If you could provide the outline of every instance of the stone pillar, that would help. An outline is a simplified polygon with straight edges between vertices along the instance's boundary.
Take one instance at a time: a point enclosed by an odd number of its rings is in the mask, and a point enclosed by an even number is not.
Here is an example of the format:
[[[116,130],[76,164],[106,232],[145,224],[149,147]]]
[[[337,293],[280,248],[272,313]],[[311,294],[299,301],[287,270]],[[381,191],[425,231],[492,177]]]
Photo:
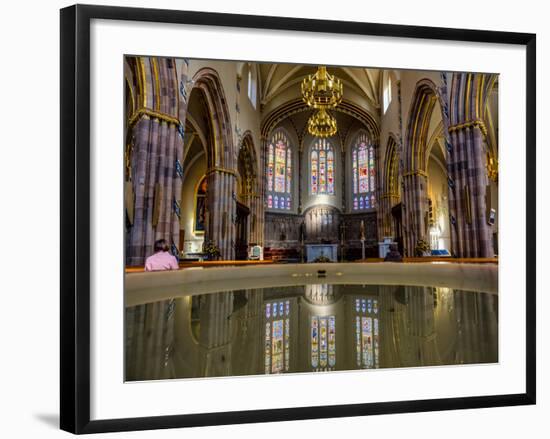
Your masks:
[[[138,108],[128,118],[128,141],[132,143],[130,162],[131,168],[129,177],[132,183],[134,210],[133,220],[128,224],[126,236],[126,265],[142,265],[147,257],[152,254],[154,241],[158,239],[166,239],[171,246],[174,253],[178,252],[177,245],[179,241],[179,204],[173,202],[178,201],[181,190],[181,159],[183,151],[183,124],[178,118],[179,101],[175,63],[172,59],[160,58],[152,62],[147,58],[136,58],[134,75],[139,75]],[[158,222],[154,216],[155,205],[158,210]]]
[[[453,153],[451,154],[450,173],[449,177],[453,188],[453,210],[457,214],[451,220],[451,225],[456,236],[456,254],[460,257],[493,257],[493,251],[491,237],[491,229],[487,223],[485,193],[488,182],[485,165],[485,158],[482,134],[479,127],[475,125],[458,127],[451,127],[451,134]]]
[[[211,240],[220,250],[220,260],[231,260],[235,258],[235,246],[236,232],[235,228],[236,210],[236,202],[233,196],[236,190],[236,174],[232,171],[226,170],[219,168],[213,168],[207,172],[208,184],[207,206],[208,212],[205,239],[207,241]]]
[[[426,240],[426,233],[425,214],[427,210],[426,199],[427,175],[421,171],[406,172],[403,176],[403,211],[404,245],[407,256],[415,256],[414,251],[416,245],[420,239]]]

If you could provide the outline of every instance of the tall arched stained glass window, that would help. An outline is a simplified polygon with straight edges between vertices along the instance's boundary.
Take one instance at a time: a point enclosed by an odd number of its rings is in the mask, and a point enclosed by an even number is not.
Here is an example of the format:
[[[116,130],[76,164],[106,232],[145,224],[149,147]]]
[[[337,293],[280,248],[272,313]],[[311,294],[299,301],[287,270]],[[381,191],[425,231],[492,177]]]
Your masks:
[[[368,209],[376,207],[376,180],[375,157],[375,151],[366,134],[362,133],[358,137],[351,150],[352,172],[352,206],[353,210],[359,210]]]
[[[292,149],[288,139],[284,132],[280,130],[274,133],[267,148],[267,205],[268,209],[288,210],[292,209]]]
[[[310,154],[310,191],[312,195],[323,194],[334,195],[335,191],[335,175],[334,152],[332,145],[327,139],[316,139],[312,146]]]

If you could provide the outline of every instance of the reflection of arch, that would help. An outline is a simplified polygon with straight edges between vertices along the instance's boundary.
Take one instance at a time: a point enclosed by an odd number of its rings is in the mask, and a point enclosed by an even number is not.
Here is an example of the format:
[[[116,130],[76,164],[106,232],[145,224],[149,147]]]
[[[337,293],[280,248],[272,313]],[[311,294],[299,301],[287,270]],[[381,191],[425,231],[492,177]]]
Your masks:
[[[213,134],[212,144],[213,155],[208,161],[210,167],[221,167],[229,169],[235,169],[235,154],[231,127],[231,123],[227,103],[220,78],[217,72],[210,68],[204,68],[197,71],[193,78],[194,84],[193,90],[197,89],[202,92],[209,112],[209,117],[212,124]]]

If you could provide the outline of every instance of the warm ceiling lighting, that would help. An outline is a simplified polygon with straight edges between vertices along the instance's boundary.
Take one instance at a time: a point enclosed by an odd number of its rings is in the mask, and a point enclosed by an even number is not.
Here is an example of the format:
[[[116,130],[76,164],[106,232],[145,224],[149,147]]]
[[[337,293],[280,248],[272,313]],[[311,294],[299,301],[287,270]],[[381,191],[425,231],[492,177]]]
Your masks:
[[[337,133],[337,128],[336,119],[325,110],[335,107],[341,103],[343,94],[343,85],[341,80],[329,74],[324,66],[320,66],[316,73],[305,78],[302,82],[301,88],[303,100],[310,108],[319,110],[308,119],[308,131],[311,135],[324,138],[332,136]]]
[[[324,108],[334,108],[342,101],[343,89],[343,85],[341,81],[333,75],[329,74],[324,66],[320,66],[314,75],[308,75],[302,82],[301,90],[304,102],[310,107],[315,109]]]
[[[323,108],[310,117],[308,121],[308,131],[312,136],[316,137],[325,138],[333,136],[337,133],[337,124],[336,119],[332,116]]]

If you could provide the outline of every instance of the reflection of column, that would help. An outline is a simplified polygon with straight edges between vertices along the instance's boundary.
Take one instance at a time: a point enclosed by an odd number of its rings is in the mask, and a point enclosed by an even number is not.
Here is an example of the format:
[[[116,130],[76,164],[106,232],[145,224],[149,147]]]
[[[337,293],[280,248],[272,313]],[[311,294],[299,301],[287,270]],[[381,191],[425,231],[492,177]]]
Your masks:
[[[199,344],[201,352],[200,365],[200,371],[203,376],[227,376],[232,374],[231,365],[231,347],[232,321],[230,317],[233,310],[233,293],[226,292],[224,293],[216,293],[204,295],[200,311],[200,317],[201,327]]]
[[[434,323],[434,298],[433,294],[434,290],[432,287],[405,287],[405,293],[407,297],[408,304],[407,305],[408,333],[410,337],[410,342],[417,354],[415,361],[416,366],[440,364],[440,359],[436,341],[436,337]]]
[[[173,378],[171,358],[174,340],[174,309],[176,305],[175,299],[127,308],[125,320],[126,332],[125,350],[126,360],[126,380],[141,380]]]
[[[456,310],[458,325],[457,349],[457,362],[466,364],[473,363],[494,362],[498,361],[498,296],[489,294],[455,290],[454,295],[454,306]]]
[[[246,300],[246,304],[240,309],[234,310],[232,317],[235,337],[231,342],[232,374],[237,375],[249,375],[260,374],[264,372],[263,366],[264,362],[263,325],[263,291],[259,288],[250,290],[235,292],[235,302],[237,307],[237,298],[241,296],[241,300]]]
[[[380,345],[379,359],[380,367],[384,368],[389,367],[399,367],[402,365],[400,359],[401,344],[402,338],[398,330],[399,326],[398,322],[400,313],[394,297],[396,290],[402,287],[390,286],[381,286],[378,287],[379,294],[378,296],[380,321],[379,325],[380,339],[379,345]]]

